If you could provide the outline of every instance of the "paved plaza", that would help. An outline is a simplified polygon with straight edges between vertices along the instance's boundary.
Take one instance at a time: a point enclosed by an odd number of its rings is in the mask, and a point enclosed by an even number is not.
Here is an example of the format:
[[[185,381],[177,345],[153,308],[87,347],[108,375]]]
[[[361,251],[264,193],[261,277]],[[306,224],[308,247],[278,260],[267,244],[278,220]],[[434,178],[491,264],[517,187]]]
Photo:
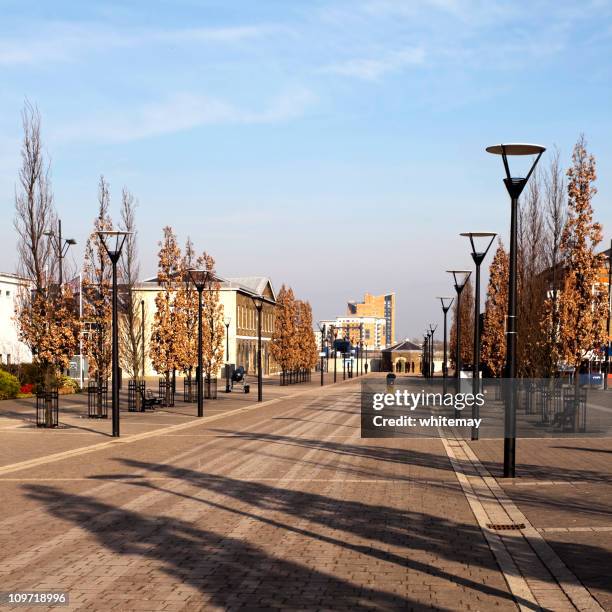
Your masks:
[[[110,421],[90,420],[81,397],[61,398],[59,430],[36,430],[31,399],[0,403],[0,560],[0,591],[62,590],[69,593],[71,610],[218,610],[251,609],[356,610],[612,610],[612,514],[612,444],[609,438],[558,438],[518,440],[516,480],[501,479],[502,440],[470,442],[450,438],[360,439],[359,379],[320,386],[314,374],[312,382],[286,387],[266,384],[263,404],[256,404],[256,393],[233,393],[205,403],[205,419],[196,419],[196,406],[177,400],[175,407],[144,413],[122,412],[122,438],[109,438]]]

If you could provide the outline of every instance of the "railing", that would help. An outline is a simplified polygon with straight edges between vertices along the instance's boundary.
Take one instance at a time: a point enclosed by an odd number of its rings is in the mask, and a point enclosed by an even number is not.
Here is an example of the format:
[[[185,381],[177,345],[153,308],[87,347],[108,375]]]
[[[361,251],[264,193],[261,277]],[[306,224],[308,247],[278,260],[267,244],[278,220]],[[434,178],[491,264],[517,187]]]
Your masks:
[[[108,386],[106,382],[98,385],[96,381],[90,381],[88,385],[88,418],[100,418],[104,419],[108,418]]]
[[[41,391],[36,393],[36,423],[37,427],[52,428],[58,427],[59,422],[58,418],[59,414],[59,395],[57,390],[53,390],[49,391]]]
[[[174,407],[175,403],[175,391],[174,386],[171,379],[168,384],[165,378],[159,378],[158,398],[161,400],[161,404],[166,407]]]
[[[146,384],[144,380],[128,380],[128,412],[144,412],[144,404],[143,399],[145,392]]]

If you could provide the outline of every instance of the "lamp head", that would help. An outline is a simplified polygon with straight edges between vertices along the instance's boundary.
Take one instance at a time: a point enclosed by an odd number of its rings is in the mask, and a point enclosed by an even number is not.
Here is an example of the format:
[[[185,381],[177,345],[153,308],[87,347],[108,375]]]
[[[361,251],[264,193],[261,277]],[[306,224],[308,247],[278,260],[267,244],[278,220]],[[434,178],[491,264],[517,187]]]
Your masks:
[[[497,234],[494,232],[481,232],[464,232],[459,235],[469,238],[472,250],[471,253],[473,259],[477,266],[481,264],[489,250]]]
[[[446,312],[451,307],[454,300],[454,297],[448,296],[437,296],[439,297],[435,298],[440,300],[443,311]]]
[[[458,294],[460,294],[467,282],[471,274],[471,270],[447,270],[447,273],[453,274],[454,284],[455,288]]]
[[[506,174],[504,181],[508,192],[512,199],[518,199],[535,168],[541,156],[546,149],[542,145],[523,143],[509,143],[488,146],[485,150],[489,153],[502,156],[503,161]],[[510,171],[508,160],[508,156],[531,156],[536,155],[536,157],[525,177],[512,177]]]
[[[193,268],[187,270],[187,276],[189,280],[193,283],[198,291],[202,291],[208,282],[211,274],[211,270],[207,268]]]
[[[117,230],[109,230],[105,231],[100,231],[96,232],[106,251],[111,261],[115,262],[119,259],[125,241],[128,235],[132,235],[132,232]]]

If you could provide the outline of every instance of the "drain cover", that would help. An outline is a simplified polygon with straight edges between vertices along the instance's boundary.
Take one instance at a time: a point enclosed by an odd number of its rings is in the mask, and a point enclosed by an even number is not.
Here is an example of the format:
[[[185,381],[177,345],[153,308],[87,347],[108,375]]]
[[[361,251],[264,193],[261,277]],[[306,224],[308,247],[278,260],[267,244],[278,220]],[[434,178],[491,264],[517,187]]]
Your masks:
[[[521,523],[509,523],[507,524],[489,524],[485,525],[490,529],[495,530],[520,530],[525,528],[525,524]]]

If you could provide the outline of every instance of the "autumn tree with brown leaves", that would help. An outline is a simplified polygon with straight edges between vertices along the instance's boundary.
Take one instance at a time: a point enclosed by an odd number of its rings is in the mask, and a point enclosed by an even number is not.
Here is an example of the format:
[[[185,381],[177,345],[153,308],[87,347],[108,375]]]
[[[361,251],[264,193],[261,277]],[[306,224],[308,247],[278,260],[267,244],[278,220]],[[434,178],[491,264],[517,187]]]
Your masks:
[[[298,300],[296,304],[296,339],[298,360],[297,367],[308,369],[314,368],[317,362],[318,357],[316,340],[313,329],[312,310],[310,304],[304,301]]]
[[[79,325],[78,312],[74,297],[67,285],[59,286],[54,277],[58,267],[58,258],[45,232],[55,225],[56,217],[50,180],[50,165],[44,154],[41,136],[41,124],[39,111],[26,101],[22,114],[23,134],[19,180],[15,196],[15,227],[17,234],[18,272],[27,281],[17,298],[15,315],[20,339],[31,349],[34,363],[38,365],[41,382],[48,389],[59,371],[68,367],[71,356],[75,354],[78,346]]]
[[[469,279],[464,286],[461,296],[461,308],[460,312],[461,322],[461,338],[460,342],[461,360],[463,365],[474,363],[472,359],[473,353],[474,315],[474,293],[471,279]],[[457,300],[455,300],[452,312],[452,322],[450,336],[450,358],[452,367],[456,368],[456,334]]]
[[[112,348],[112,268],[98,232],[113,230],[113,224],[109,214],[110,198],[108,182],[101,175],[98,187],[98,213],[94,221],[93,229],[86,243],[82,276],[84,343],[83,347],[88,359],[89,379],[95,378],[99,386],[107,381],[110,375],[110,367]]]
[[[597,191],[594,185],[596,178],[596,159],[586,151],[586,140],[581,136],[574,147],[571,166],[567,172],[568,214],[561,241],[561,252],[563,257],[564,277],[559,298],[559,345],[561,357],[570,365],[575,366],[577,386],[579,368],[588,351],[603,344],[606,337],[605,325],[608,303],[607,288],[599,286],[599,275],[604,263],[601,256],[595,253],[595,249],[602,240],[602,226],[593,220],[592,198]]]
[[[150,356],[154,368],[159,372],[164,374],[166,385],[166,404],[170,404],[170,374],[180,367],[180,356],[183,324],[181,310],[175,308],[175,303],[178,281],[181,270],[181,254],[172,227],[166,226],[163,230],[163,238],[159,243],[160,249],[158,253],[158,282],[161,287],[155,298],[156,308],[150,342]]]
[[[509,259],[500,239],[489,269],[489,280],[486,297],[484,317],[484,323],[481,336],[481,358],[483,365],[491,376],[498,377],[502,375],[505,363],[506,347],[505,323],[507,314]]]
[[[203,294],[203,324],[204,328],[203,339],[203,363],[204,373],[208,379],[215,376],[223,362],[225,330],[224,323],[224,309],[220,299],[220,284],[215,275],[215,261],[213,257],[204,252],[201,258],[204,268],[210,271],[208,282]]]
[[[182,327],[176,331],[180,338],[178,344],[180,348],[177,358],[177,369],[182,372],[190,379],[194,370],[197,366],[198,330],[198,293],[189,275],[189,270],[203,268],[202,258],[196,258],[193,243],[189,237],[186,242],[178,276],[177,291],[174,306],[175,311],[180,312],[178,319]]]
[[[283,372],[287,372],[297,367],[299,359],[297,340],[296,315],[297,308],[293,290],[287,287],[283,284],[277,296],[275,311],[274,329],[270,345],[270,351],[273,358],[278,364]]]

